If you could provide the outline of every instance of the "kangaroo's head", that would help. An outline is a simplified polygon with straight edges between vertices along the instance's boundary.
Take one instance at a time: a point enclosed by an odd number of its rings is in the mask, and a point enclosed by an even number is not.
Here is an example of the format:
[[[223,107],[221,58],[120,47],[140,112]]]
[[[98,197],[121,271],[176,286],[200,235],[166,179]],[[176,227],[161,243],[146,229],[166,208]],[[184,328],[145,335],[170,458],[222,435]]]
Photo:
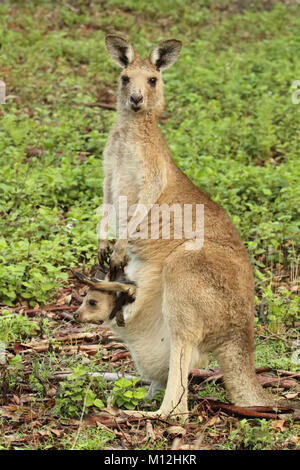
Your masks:
[[[118,93],[118,110],[125,110],[130,113],[141,113],[150,112],[156,115],[160,114],[164,106],[163,85],[161,72],[169,67],[176,61],[182,46],[181,42],[177,40],[168,40],[161,43],[153,50],[147,58],[142,60],[131,45],[124,38],[109,34],[106,38],[106,47],[112,59],[123,69],[120,75]]]

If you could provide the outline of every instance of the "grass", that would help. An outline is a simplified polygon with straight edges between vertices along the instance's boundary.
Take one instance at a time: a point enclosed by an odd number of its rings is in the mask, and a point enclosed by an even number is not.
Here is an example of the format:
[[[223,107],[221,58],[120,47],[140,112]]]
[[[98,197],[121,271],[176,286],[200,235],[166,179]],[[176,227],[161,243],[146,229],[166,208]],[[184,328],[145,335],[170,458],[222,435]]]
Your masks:
[[[101,430],[100,428],[91,428],[84,432],[77,437],[77,435],[72,435],[65,439],[62,444],[64,449],[69,450],[106,450],[108,443],[113,441],[115,437],[113,433]]]
[[[292,102],[293,84],[298,79],[300,67],[299,48],[300,6],[297,2],[202,0],[198,2],[162,0],[158,2],[108,0],[100,3],[82,0],[58,3],[49,0],[26,2],[4,0],[0,4],[0,80],[5,80],[8,97],[5,105],[0,105],[0,285],[0,338],[12,352],[16,344],[60,329],[56,321],[32,318],[13,313],[16,307],[26,309],[55,303],[71,281],[70,268],[81,266],[90,271],[96,263],[96,240],[97,208],[102,202],[102,153],[109,130],[115,118],[114,112],[90,105],[115,92],[118,71],[105,52],[104,37],[110,31],[122,32],[130,38],[140,53],[146,55],[160,40],[172,37],[183,40],[184,47],[177,63],[164,74],[166,107],[160,126],[169,144],[174,160],[193,181],[226,209],[237,227],[248,250],[255,270],[257,309],[257,337],[256,364],[297,371],[300,365],[291,362],[293,341],[299,340],[299,252],[300,162],[299,157],[300,105]],[[10,377],[7,392],[9,397],[20,391],[18,380],[26,387],[30,385],[36,395],[48,400],[49,378],[55,370],[75,367],[79,358],[57,355],[54,344],[51,352],[46,353],[41,364],[9,365],[17,369],[16,377]],[[212,440],[221,448],[239,425],[234,420],[232,432],[223,418],[217,423],[214,438],[205,430],[205,446]],[[278,431],[270,446],[276,448],[296,446],[298,433],[288,426],[285,432]],[[94,448],[106,445],[100,434],[90,435],[84,429],[77,442],[79,448]],[[46,424],[43,444],[38,439],[28,446],[58,446]],[[167,448],[171,441],[163,434],[160,442],[144,442],[140,447]],[[26,442],[10,444],[6,431],[0,431],[2,446],[25,446]],[[206,392],[216,396],[223,392],[212,385]],[[231,448],[248,445],[233,438]],[[68,435],[63,445],[68,449],[74,437]],[[97,357],[97,367],[103,367],[102,357]],[[84,365],[88,370],[91,359],[88,355]],[[246,435],[253,433],[245,426]]]

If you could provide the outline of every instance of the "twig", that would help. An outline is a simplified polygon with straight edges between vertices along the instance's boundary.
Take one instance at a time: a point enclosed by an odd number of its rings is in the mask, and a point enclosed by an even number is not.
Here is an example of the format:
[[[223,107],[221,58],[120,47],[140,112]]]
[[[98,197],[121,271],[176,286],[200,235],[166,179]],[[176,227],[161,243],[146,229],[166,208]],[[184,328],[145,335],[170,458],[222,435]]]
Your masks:
[[[105,372],[95,372],[93,373],[88,373],[87,375],[91,376],[92,378],[97,377],[101,377],[105,380],[109,382],[113,382],[123,377],[129,380],[137,379],[138,377],[128,374],[115,373]],[[72,372],[68,372],[62,373],[64,372],[60,373],[57,373],[53,375],[52,379],[62,380],[72,375]],[[151,382],[145,379],[139,379],[138,383],[141,384],[145,385],[149,385],[150,383]]]
[[[91,382],[87,388],[85,395],[84,402],[80,418],[79,423],[79,424],[75,439],[71,450],[75,450],[74,449],[77,443],[82,426],[84,413],[85,411],[86,405],[86,401],[88,393],[90,389],[91,384]]]
[[[278,374],[289,376],[291,378],[300,378],[300,372],[296,372],[281,370],[277,370]]]
[[[34,309],[26,309],[22,306],[9,309],[13,312],[17,312],[21,310],[25,310],[24,311],[23,313],[28,314],[45,312],[60,311],[64,311],[64,310],[68,311],[72,311],[78,309],[78,306],[73,306],[75,305],[70,306],[62,305],[52,305],[54,306],[49,306],[41,307],[37,309],[33,308]]]
[[[73,315],[70,314],[66,312],[59,312],[59,315],[63,318],[70,321],[73,321],[74,319]]]
[[[255,417],[259,418],[276,419],[282,413],[289,413],[293,412],[293,408],[283,407],[266,407],[268,406],[262,407],[241,407],[233,405],[226,404],[221,402],[216,402],[209,400],[204,400],[209,402],[210,408],[215,411],[222,410],[230,413],[235,414],[242,416]],[[270,412],[273,411],[273,413]]]

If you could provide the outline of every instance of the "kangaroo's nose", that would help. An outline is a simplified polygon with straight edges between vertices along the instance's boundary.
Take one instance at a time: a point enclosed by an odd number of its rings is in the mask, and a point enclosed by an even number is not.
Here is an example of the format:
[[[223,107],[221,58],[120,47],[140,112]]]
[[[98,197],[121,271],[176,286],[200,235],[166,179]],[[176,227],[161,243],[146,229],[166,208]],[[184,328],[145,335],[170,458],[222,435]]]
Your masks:
[[[137,105],[142,102],[143,102],[143,97],[142,95],[132,94],[130,97],[130,102],[135,104],[136,105]]]
[[[77,321],[78,321],[79,315],[78,311],[75,311],[74,315],[73,316],[74,320]]]

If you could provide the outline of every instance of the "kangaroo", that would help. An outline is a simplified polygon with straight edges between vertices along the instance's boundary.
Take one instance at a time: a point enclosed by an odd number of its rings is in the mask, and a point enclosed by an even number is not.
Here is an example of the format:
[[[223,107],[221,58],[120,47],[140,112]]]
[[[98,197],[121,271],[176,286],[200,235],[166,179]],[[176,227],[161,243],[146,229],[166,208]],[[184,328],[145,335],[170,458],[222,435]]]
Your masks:
[[[109,293],[98,290],[93,285],[78,312],[78,318],[82,321],[104,320],[128,345],[139,372],[152,381],[151,390],[166,387],[164,399],[157,415],[166,416],[172,413],[187,414],[188,369],[205,364],[209,352],[214,353],[223,371],[225,382],[233,402],[238,406],[269,405],[275,402],[263,389],[256,378],[254,366],[254,283],[252,269],[247,253],[239,236],[226,212],[204,192],[194,185],[172,160],[167,144],[158,127],[158,119],[164,107],[162,72],[175,62],[181,49],[181,41],[170,40],[160,43],[146,59],[141,59],[132,46],[123,38],[110,34],[106,38],[107,49],[111,57],[122,69],[119,80],[116,123],[110,133],[104,152],[104,202],[118,210],[120,197],[126,197],[130,207],[135,207],[128,218],[128,231],[120,232],[110,258],[110,281],[125,267],[127,255],[126,277],[136,284],[135,301],[122,307],[125,324],[122,328],[109,316],[113,303]],[[162,207],[179,207],[183,210],[188,205],[203,207],[204,235],[202,244],[197,244],[185,234],[178,238],[173,234],[177,217],[175,213],[170,223],[173,235],[166,239],[160,234],[164,222],[159,218],[159,235],[155,239],[143,235],[152,228],[150,213],[155,205]],[[100,234],[98,253],[100,264],[107,257],[109,242]],[[196,227],[195,209],[192,216],[192,227]],[[137,204],[147,208],[142,216]],[[147,220],[143,227],[141,222]]]

